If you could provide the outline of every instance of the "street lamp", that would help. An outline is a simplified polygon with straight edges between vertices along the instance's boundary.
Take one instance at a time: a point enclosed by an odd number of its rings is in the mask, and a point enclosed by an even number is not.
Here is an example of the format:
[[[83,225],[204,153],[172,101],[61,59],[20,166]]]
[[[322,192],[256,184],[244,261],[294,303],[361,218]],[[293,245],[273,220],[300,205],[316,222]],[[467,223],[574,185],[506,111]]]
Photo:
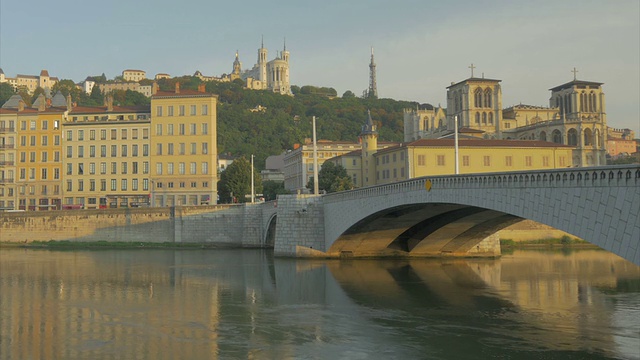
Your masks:
[[[458,138],[458,118],[456,114],[454,117],[454,143],[455,163],[455,174],[458,175],[459,173],[459,159]]]
[[[313,177],[314,181],[314,194],[317,195],[319,194],[318,171],[318,159],[317,152],[316,129],[316,117],[312,116],[313,140],[313,169],[314,173]],[[294,122],[299,122],[300,118],[297,114],[294,117]]]
[[[251,154],[251,203],[253,204],[255,200],[255,196],[254,179],[254,156],[255,155]]]

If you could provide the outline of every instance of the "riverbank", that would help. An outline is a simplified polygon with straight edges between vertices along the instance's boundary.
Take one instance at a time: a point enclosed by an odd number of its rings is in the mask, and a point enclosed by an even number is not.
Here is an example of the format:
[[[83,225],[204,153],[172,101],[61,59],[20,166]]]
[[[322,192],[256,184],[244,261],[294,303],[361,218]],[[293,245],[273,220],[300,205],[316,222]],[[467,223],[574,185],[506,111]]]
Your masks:
[[[195,243],[184,243],[164,242],[160,243],[150,242],[120,242],[98,241],[94,242],[58,241],[52,240],[50,241],[38,241],[18,243],[14,242],[0,242],[0,249],[5,248],[18,248],[41,249],[59,249],[63,250],[72,249],[110,249],[108,250],[117,249],[222,249],[241,248],[233,244]]]
[[[538,248],[559,247],[586,248],[597,249],[599,247],[586,241],[576,238],[572,238],[566,235],[559,238],[551,238],[520,241],[515,241],[511,239],[501,239],[500,242],[501,249],[515,249]]]

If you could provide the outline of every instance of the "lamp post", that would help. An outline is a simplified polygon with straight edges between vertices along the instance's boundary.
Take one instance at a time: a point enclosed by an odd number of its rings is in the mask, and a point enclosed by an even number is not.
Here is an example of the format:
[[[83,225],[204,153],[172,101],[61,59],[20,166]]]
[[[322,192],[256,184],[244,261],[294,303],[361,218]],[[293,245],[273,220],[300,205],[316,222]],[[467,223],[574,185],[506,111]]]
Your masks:
[[[316,129],[316,120],[315,116],[312,117],[313,135],[313,154],[314,186],[314,194],[317,195],[319,194],[318,171],[318,159],[317,152]]]
[[[254,179],[254,156],[255,155],[251,154],[251,203],[254,203],[255,199]]]

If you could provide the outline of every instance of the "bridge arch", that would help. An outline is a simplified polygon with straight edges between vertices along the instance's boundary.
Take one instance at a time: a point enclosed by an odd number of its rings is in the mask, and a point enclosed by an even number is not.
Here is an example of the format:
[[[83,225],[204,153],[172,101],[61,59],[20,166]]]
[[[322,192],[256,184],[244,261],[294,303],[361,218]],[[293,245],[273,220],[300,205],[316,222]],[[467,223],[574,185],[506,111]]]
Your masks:
[[[390,255],[411,252],[433,254],[434,247],[427,240],[439,240],[438,252],[465,250],[477,245],[479,236],[473,242],[469,238],[472,233],[489,236],[490,232],[520,219],[529,219],[569,233],[617,254],[640,265],[640,210],[637,205],[640,201],[640,167],[636,165],[532,171],[508,174],[525,181],[504,181],[505,174],[478,174],[419,178],[397,183],[326,195],[322,199],[324,210],[324,251],[330,256],[339,256],[341,251],[349,251],[346,246],[360,242],[356,250],[361,248],[364,254]],[[424,230],[428,223],[420,223],[429,219],[435,220],[437,215],[467,228],[460,231],[452,230],[455,226],[442,225],[436,229]],[[365,233],[376,236],[369,239],[360,235]],[[428,179],[430,186],[425,187]]]
[[[275,244],[276,236],[277,213],[273,213],[267,222],[266,230],[264,232],[265,235],[263,241],[263,246],[269,248],[274,248]]]

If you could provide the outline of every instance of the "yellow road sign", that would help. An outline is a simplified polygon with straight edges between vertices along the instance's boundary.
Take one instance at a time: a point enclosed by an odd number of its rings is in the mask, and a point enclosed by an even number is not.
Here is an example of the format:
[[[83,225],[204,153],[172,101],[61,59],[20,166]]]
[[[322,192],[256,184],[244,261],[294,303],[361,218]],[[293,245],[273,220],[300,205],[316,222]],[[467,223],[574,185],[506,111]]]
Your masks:
[[[427,179],[425,182],[425,187],[428,192],[430,191],[432,187],[432,183],[431,180]]]

